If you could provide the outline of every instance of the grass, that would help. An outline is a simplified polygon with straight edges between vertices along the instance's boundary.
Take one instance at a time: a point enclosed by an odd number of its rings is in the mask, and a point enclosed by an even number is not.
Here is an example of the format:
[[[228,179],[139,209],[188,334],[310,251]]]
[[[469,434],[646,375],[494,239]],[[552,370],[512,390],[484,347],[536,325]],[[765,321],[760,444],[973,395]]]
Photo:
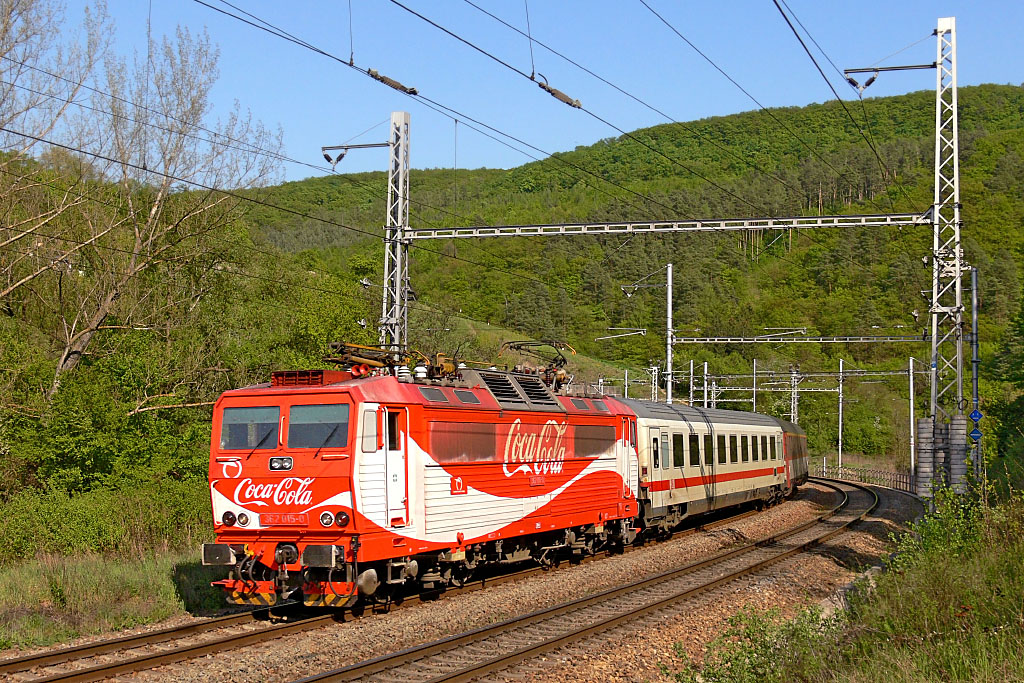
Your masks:
[[[777,611],[745,610],[731,619],[729,630],[712,644],[702,663],[683,660],[679,671],[671,674],[678,681],[730,682],[819,681],[910,683],[937,681],[1024,681],[1024,496],[1019,495],[1002,504],[991,507],[943,492],[936,498],[936,511],[922,519],[898,544],[900,552],[872,590],[853,594],[849,610],[828,618],[808,609],[792,620],[783,621]]]
[[[81,636],[121,630],[166,619],[177,615],[211,613],[224,607],[222,594],[208,585],[211,580],[222,578],[223,569],[201,567],[196,550],[157,552],[133,559],[93,554],[66,556],[49,554],[0,569],[0,648],[42,646],[69,640]]]

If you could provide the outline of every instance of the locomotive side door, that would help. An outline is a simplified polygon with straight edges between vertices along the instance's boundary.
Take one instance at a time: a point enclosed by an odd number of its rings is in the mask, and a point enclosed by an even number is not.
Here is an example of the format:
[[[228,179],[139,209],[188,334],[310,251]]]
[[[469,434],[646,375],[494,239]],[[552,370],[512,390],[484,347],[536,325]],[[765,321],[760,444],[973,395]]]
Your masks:
[[[638,479],[638,463],[636,453],[637,446],[636,441],[636,422],[628,417],[621,417],[621,423],[622,437],[620,441],[619,453],[617,466],[625,484],[635,495],[639,496]]]
[[[408,525],[408,484],[407,433],[408,427],[407,412],[405,408],[385,407],[383,424],[385,433],[385,468],[387,511],[388,526],[395,527]]]

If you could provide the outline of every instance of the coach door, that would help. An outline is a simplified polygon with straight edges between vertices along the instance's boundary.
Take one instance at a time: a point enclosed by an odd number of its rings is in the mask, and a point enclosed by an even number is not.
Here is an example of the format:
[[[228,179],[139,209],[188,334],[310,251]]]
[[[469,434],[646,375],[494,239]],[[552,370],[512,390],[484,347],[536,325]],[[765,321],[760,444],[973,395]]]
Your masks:
[[[408,461],[407,457],[408,435],[407,409],[394,407],[384,407],[385,417],[384,421],[386,457],[385,464],[387,515],[388,525],[394,527],[404,526],[408,524]]]

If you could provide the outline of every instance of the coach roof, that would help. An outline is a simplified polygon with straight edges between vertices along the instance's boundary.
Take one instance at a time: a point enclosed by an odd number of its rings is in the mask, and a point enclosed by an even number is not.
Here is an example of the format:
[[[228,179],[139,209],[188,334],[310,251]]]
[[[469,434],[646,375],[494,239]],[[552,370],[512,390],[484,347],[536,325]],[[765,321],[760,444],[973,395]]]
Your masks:
[[[683,404],[672,404],[658,403],[634,399],[615,398],[634,411],[639,418],[654,419],[682,420],[695,423],[736,424],[780,428],[780,421],[773,417],[753,412],[709,409]]]

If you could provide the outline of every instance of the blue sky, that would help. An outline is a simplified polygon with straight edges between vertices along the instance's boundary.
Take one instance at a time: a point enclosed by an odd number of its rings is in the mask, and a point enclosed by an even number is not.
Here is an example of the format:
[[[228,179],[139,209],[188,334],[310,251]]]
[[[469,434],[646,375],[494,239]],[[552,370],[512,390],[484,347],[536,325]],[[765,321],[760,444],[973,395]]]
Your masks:
[[[517,166],[531,159],[459,125],[457,148],[453,121],[341,64],[232,19],[190,0],[109,0],[108,8],[117,25],[116,51],[144,51],[147,16],[151,12],[153,35],[172,34],[179,23],[197,31],[205,27],[221,49],[221,79],[215,91],[215,109],[225,112],[236,98],[267,125],[282,128],[288,156],[322,165],[321,145],[342,143],[400,110],[411,112],[411,160],[414,168],[453,167],[465,168]],[[529,81],[453,39],[387,0],[351,0],[355,63],[417,88],[420,93],[551,153],[619,135],[614,129],[552,98]],[[635,0],[529,0],[532,35],[681,122],[749,110],[757,106]],[[1024,2],[960,2],[787,0],[789,6],[839,68],[867,66],[916,41],[922,41],[883,64],[914,64],[934,61],[936,48],[931,33],[939,16],[957,17],[959,85],[1024,82],[1024,57],[1018,31],[1024,20]],[[766,106],[800,106],[834,97],[770,0],[729,0],[714,3],[647,0],[650,5]],[[348,1],[230,0],[233,4],[344,60],[350,56]],[[662,123],[667,120],[535,45],[535,69],[557,87],[624,131]],[[529,74],[532,69],[528,41],[461,0],[401,0],[405,4]],[[865,95],[878,96],[935,88],[934,70],[882,75]],[[473,0],[479,5],[525,31],[526,17],[523,0]],[[385,169],[385,150],[353,151],[338,167],[339,173]],[[855,93],[816,52],[841,97],[853,100]],[[319,174],[308,167],[290,165],[284,169],[289,181]],[[382,142],[386,133],[382,125],[353,142]],[[84,2],[68,0],[68,12],[73,18]],[[220,0],[204,0],[229,10]]]

